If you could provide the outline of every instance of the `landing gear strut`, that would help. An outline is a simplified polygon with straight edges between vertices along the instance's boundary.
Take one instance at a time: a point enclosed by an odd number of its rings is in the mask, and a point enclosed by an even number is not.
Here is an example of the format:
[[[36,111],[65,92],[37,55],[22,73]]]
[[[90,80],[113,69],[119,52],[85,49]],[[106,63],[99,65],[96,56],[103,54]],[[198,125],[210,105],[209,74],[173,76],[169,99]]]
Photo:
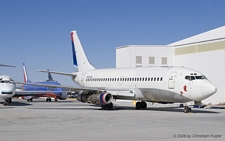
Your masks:
[[[146,109],[147,107],[147,103],[143,101],[139,102],[137,102],[136,105],[136,109]]]
[[[109,110],[113,109],[113,103],[108,103],[110,104],[102,105],[101,106],[102,110]]]
[[[184,113],[192,112],[191,108],[187,106],[185,106],[184,109]]]

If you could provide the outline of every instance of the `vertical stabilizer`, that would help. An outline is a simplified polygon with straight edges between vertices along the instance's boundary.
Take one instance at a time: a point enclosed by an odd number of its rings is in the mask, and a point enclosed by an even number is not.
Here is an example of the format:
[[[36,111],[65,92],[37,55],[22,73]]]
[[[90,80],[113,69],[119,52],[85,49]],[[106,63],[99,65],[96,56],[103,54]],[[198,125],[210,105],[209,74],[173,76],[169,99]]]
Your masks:
[[[50,72],[48,72],[48,80],[46,81],[54,81],[52,76]],[[49,71],[49,69],[46,70]]]
[[[28,78],[27,71],[26,70],[25,63],[23,63],[23,70],[24,78],[24,82],[31,82]]]
[[[81,44],[76,32],[77,31],[71,31],[72,48],[73,56],[73,61],[74,65],[78,67],[78,71],[83,71],[88,70],[95,69],[90,63],[87,58]]]

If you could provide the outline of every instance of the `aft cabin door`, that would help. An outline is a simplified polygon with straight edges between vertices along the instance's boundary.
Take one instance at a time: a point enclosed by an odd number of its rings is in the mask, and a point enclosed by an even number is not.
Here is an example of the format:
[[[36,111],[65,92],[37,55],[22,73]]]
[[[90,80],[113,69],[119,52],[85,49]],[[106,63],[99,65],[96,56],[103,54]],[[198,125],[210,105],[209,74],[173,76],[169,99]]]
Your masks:
[[[174,89],[175,87],[175,86],[176,72],[171,72],[170,77],[169,75],[168,88],[170,89]]]

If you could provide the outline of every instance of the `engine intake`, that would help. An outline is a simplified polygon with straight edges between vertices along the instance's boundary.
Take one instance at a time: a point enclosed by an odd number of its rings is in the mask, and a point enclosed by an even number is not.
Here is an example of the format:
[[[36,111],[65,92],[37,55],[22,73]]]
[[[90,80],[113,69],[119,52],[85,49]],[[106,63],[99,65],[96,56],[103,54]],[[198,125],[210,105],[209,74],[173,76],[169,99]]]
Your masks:
[[[86,102],[94,104],[105,104],[103,105],[111,103],[113,97],[112,94],[111,94],[107,92],[96,92],[98,93],[86,94],[78,94],[77,96],[77,100],[81,102]]]

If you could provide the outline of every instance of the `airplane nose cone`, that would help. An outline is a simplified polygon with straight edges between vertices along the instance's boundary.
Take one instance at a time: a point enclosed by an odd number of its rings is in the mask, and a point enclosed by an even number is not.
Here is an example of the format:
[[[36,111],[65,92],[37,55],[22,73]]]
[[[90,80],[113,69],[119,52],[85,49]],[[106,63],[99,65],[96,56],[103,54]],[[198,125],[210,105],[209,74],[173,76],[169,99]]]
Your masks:
[[[202,84],[202,93],[205,98],[206,98],[212,95],[217,92],[217,89],[215,85],[208,81],[204,81]]]

